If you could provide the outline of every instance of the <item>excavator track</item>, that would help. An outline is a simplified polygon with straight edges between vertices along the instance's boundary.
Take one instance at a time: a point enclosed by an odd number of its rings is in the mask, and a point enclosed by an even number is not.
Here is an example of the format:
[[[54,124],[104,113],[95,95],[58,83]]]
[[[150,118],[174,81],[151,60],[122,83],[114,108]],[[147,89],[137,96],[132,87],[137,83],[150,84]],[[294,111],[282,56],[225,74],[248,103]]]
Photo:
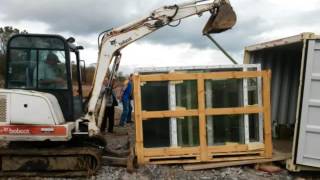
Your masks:
[[[101,164],[101,151],[94,148],[83,147],[79,148],[57,149],[15,149],[17,150],[9,149],[0,149],[1,163],[1,169],[0,176],[82,176],[91,175],[95,173],[99,168]]]
[[[65,142],[38,141],[32,142],[22,141],[24,142],[11,142],[5,145],[0,148],[0,176],[21,176],[28,177],[32,176],[49,177],[65,177],[86,176],[90,176],[96,173],[101,166],[101,161],[106,143],[104,138],[99,136],[93,137],[75,137],[71,141]]]
[[[96,148],[88,147],[80,147],[70,148],[43,148],[25,149],[21,148],[17,149],[0,149],[1,167],[0,176],[48,176],[52,177],[81,176],[89,176],[94,174],[99,169],[101,165],[101,161],[102,151]]]

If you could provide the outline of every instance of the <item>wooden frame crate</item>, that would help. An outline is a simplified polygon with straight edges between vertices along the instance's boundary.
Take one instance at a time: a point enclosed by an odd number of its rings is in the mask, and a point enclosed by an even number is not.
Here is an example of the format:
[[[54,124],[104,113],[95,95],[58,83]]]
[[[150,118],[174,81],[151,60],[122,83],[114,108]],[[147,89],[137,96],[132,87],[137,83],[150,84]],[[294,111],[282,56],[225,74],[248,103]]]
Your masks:
[[[175,163],[215,162],[222,161],[230,161],[268,158],[272,158],[272,142],[271,133],[270,110],[270,83],[271,71],[246,71],[242,72],[236,71],[228,72],[191,73],[175,72],[166,74],[134,75],[133,79],[134,85],[134,97],[136,132],[136,152],[139,164],[154,163],[158,164]],[[151,118],[163,118],[182,117],[197,116],[199,121],[199,137],[200,145],[195,147],[178,147],[150,148],[145,148],[143,138],[143,122]],[[220,115],[248,115],[251,114],[263,114],[263,137],[261,141],[252,143],[248,141],[243,144],[237,144],[233,143],[220,146],[208,146],[207,141],[206,116],[211,115],[215,116]],[[141,98],[141,84],[146,82],[165,81],[185,81],[188,80],[197,80],[198,109],[180,109],[161,111],[142,111]],[[259,78],[262,82],[262,95],[262,102],[257,105],[248,106],[245,102],[243,107],[229,108],[206,108],[205,103],[205,80],[234,79],[241,79],[246,80],[249,78]],[[248,119],[245,119],[245,123],[248,123]]]

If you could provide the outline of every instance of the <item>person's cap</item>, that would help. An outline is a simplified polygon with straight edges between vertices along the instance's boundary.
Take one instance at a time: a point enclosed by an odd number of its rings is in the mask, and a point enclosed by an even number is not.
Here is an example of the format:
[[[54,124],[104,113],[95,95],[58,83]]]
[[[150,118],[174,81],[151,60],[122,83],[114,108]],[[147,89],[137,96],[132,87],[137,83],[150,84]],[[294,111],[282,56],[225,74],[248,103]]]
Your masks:
[[[47,59],[45,60],[52,60],[56,62],[60,62],[58,56],[57,55],[53,53],[49,53],[47,56]]]

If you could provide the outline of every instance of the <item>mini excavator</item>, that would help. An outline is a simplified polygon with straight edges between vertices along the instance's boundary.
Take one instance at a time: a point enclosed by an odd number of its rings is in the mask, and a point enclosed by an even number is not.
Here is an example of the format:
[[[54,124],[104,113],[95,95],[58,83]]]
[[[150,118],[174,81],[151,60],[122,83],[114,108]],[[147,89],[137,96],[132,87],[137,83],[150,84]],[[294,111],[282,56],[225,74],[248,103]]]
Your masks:
[[[212,14],[203,30],[203,34],[218,33],[225,31],[233,27],[236,22],[236,15],[228,0],[198,0],[194,1],[162,7],[153,11],[145,17],[120,27],[111,29],[100,34],[99,51],[97,65],[89,99],[85,108],[82,93],[82,79],[80,55],[80,51],[84,47],[75,45],[75,38],[66,39],[58,35],[36,34],[21,34],[13,36],[8,42],[7,53],[7,64],[5,84],[5,88],[0,90],[0,139],[1,143],[0,154],[0,176],[36,176],[40,175],[53,176],[80,176],[93,174],[99,169],[106,142],[101,136],[99,127],[102,121],[106,102],[106,96],[100,96],[103,81],[107,74],[111,80],[117,71],[120,63],[122,49],[141,38],[148,35],[165,26],[172,26],[185,18],[195,15],[201,15],[207,11]],[[73,86],[74,82],[77,82],[78,92],[74,93]],[[76,58],[75,65],[70,60],[72,55]],[[111,86],[111,81],[108,81],[107,89]],[[96,104],[99,100],[102,102],[100,106]],[[76,75],[72,78],[73,71]]]

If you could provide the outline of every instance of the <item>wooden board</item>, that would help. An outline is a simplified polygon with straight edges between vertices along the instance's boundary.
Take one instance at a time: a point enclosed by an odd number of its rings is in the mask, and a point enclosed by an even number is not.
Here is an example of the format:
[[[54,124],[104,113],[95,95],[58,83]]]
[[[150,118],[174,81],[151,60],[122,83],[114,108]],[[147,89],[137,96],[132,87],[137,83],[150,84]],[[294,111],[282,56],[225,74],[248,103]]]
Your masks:
[[[196,170],[201,170],[217,168],[234,166],[238,166],[245,165],[254,164],[271,162],[280,161],[284,161],[290,158],[291,156],[291,154],[290,153],[284,154],[280,153],[280,154],[275,153],[272,158],[268,158],[258,159],[239,161],[225,162],[207,163],[198,164],[184,165],[183,168],[185,170],[191,171]]]
[[[204,80],[203,78],[199,78],[197,81],[197,85],[198,89],[197,90],[198,94],[198,98],[199,124],[199,128],[200,146],[200,157],[202,161],[206,161],[208,158],[208,149],[207,142],[206,127],[206,123],[205,104],[205,95],[204,84]]]
[[[271,112],[270,105],[271,107],[270,96],[270,84],[271,76],[271,72],[270,70],[266,72],[265,70],[263,73],[263,94],[264,118],[264,134],[265,142],[264,140],[265,148],[265,157],[267,158],[271,158],[272,156],[272,141],[271,118]]]
[[[136,75],[133,78],[133,86],[134,90],[133,91],[135,99],[134,102],[135,111],[134,109],[135,123],[135,129],[136,143],[135,148],[138,160],[138,164],[144,164],[144,158],[143,160],[144,155],[143,150],[143,130],[142,126],[141,107],[141,96],[140,81],[140,77]]]
[[[175,81],[192,80],[196,80],[200,77],[206,79],[230,79],[237,78],[235,79],[248,78],[252,78],[262,76],[263,72],[261,71],[251,71],[243,72],[235,71],[232,71],[228,72],[221,72],[201,73],[178,73],[160,74],[144,75],[140,75],[141,81],[142,82],[162,81]]]
[[[145,153],[144,156],[147,157],[164,156],[164,157],[175,156],[180,156],[194,154],[199,154],[200,152],[200,148],[198,147],[189,147],[183,148],[179,147],[181,148],[144,148]]]

